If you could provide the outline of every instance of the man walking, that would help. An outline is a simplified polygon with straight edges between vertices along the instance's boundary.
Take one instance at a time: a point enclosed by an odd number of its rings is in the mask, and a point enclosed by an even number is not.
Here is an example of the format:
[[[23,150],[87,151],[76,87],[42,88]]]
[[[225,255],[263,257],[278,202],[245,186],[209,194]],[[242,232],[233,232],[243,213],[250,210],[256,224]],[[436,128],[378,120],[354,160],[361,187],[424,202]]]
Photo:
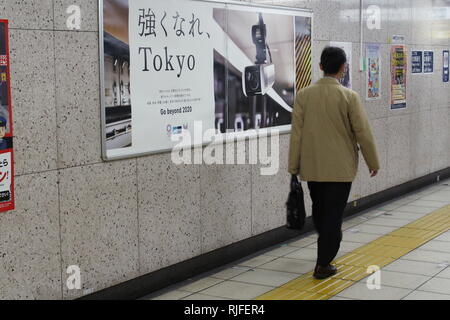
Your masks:
[[[301,90],[297,95],[292,116],[292,129],[289,156],[289,172],[293,175],[300,175],[300,179],[308,182],[308,187],[313,204],[312,213],[314,225],[319,235],[317,261],[313,276],[318,279],[323,279],[335,274],[337,270],[331,263],[338,252],[342,238],[342,233],[341,229],[344,210],[348,200],[352,183],[355,179],[358,167],[358,152],[360,148],[369,169],[371,177],[375,176],[380,168],[379,161],[372,131],[364,108],[357,93],[341,85],[339,81],[346,68],[346,55],[342,49],[335,47],[326,47],[321,54],[320,68],[324,73],[324,77],[314,84]]]

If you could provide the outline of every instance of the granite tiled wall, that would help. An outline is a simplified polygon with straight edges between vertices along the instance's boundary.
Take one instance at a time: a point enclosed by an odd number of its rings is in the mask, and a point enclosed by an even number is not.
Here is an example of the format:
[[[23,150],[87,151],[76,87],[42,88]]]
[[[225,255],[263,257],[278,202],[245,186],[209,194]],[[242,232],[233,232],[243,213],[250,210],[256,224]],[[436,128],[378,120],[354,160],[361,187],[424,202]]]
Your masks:
[[[278,227],[285,223],[284,203],[287,195],[289,176],[286,172],[289,135],[280,135],[280,170],[276,176],[266,177],[259,174],[260,165],[173,166],[168,153],[106,163],[102,161],[99,95],[98,2],[90,0],[0,0],[0,18],[10,19],[11,76],[15,138],[16,210],[0,214],[0,299],[71,299],[102,289]],[[433,6],[445,6],[446,1],[398,0],[364,0],[365,7],[371,4],[381,6],[381,30],[364,29],[363,41],[380,43],[382,56],[382,95],[380,101],[364,102],[377,141],[382,167],[378,178],[370,179],[361,156],[360,171],[352,189],[351,201],[450,166],[450,119],[449,84],[442,82],[442,50],[449,48],[450,39],[438,37],[442,22],[431,19]],[[364,76],[358,72],[359,42],[359,0],[275,0],[251,2],[313,9],[314,13],[313,81],[321,76],[318,64],[321,49],[331,41],[349,41],[353,43],[353,88],[362,95],[364,88]],[[404,110],[389,111],[389,37],[393,34],[405,34],[407,48],[430,49],[435,52],[435,73],[428,75],[408,75],[407,86],[408,107]],[[71,265],[80,265],[82,290],[68,290],[66,268]],[[72,3],[81,7],[81,30],[67,30],[67,9]]]

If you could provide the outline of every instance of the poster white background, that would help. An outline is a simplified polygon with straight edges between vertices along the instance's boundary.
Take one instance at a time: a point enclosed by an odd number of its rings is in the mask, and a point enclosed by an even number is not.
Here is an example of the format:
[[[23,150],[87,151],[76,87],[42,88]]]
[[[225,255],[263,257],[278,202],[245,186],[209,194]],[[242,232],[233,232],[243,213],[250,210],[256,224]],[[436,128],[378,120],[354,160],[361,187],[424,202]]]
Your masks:
[[[134,0],[129,2],[129,24],[132,113],[133,132],[131,149],[136,153],[144,153],[150,149],[157,150],[171,149],[174,144],[171,140],[171,135],[177,127],[192,130],[194,120],[203,121],[203,131],[214,127],[214,90],[213,67],[213,39],[218,42],[218,35],[214,34],[213,8],[211,4],[171,0]],[[143,25],[139,24],[142,13],[141,9],[148,13],[149,8],[154,15],[154,29],[145,31],[154,31],[155,34],[141,36]],[[195,23],[193,35],[189,34],[190,28],[194,13],[194,22],[198,19],[199,23]],[[149,71],[144,71],[145,59],[144,50],[147,52],[147,66]],[[130,153],[129,151],[117,149],[110,152]],[[178,36],[176,32],[181,29],[185,34]],[[174,28],[177,14],[179,17],[177,25],[175,29]],[[151,48],[151,53],[148,49],[142,49],[139,54],[139,48]],[[155,71],[161,67],[161,71]],[[210,34],[208,38],[206,31]],[[191,100],[185,102],[180,100]]]

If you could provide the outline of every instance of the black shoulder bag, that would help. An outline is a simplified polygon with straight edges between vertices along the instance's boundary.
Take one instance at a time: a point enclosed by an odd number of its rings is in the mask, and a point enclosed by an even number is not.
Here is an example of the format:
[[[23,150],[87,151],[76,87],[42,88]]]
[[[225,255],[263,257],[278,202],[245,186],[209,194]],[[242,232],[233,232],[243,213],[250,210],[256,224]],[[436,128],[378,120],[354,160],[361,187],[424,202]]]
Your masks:
[[[299,230],[302,229],[305,223],[306,214],[304,202],[304,196],[301,184],[298,180],[297,175],[292,175],[291,180],[291,189],[289,193],[288,198],[286,205],[287,209],[287,228],[291,229],[295,229]]]

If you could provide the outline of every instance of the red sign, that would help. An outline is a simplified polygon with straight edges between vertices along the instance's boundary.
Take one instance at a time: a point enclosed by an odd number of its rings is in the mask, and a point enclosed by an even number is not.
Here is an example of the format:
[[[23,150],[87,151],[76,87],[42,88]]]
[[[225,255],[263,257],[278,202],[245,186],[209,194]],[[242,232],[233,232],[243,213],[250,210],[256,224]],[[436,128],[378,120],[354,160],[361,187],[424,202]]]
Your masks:
[[[12,111],[11,99],[10,76],[9,50],[8,25],[8,20],[0,20],[0,212],[11,210],[15,209],[14,196],[14,169],[13,146],[13,134]]]

